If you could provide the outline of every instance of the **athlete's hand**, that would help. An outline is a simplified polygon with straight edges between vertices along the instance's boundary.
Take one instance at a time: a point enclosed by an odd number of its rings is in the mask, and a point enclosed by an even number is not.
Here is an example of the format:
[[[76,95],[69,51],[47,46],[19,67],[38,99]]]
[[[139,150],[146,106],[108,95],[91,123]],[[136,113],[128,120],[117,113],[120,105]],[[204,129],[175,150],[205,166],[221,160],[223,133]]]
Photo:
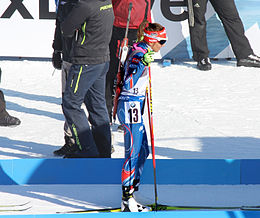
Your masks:
[[[142,62],[145,63],[143,64],[147,66],[148,65],[152,62],[154,61],[154,56],[153,58],[154,52],[152,51],[145,53],[142,59]]]

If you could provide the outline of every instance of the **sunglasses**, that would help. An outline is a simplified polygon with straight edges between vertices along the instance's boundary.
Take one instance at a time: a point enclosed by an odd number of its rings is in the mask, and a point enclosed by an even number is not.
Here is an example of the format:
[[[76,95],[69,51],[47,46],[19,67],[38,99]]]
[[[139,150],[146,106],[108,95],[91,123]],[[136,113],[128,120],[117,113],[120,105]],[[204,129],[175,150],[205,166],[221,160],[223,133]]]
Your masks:
[[[158,41],[161,45],[164,45],[165,44],[167,40],[162,40]]]

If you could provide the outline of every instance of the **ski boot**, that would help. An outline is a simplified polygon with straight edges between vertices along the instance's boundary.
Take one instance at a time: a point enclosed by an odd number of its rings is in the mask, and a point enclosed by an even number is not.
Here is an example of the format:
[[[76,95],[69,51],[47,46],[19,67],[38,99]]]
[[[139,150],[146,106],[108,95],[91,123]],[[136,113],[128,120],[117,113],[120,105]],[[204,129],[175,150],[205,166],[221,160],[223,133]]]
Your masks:
[[[124,212],[147,212],[151,211],[151,208],[143,205],[137,202],[133,196],[127,199],[124,199],[123,197],[121,204],[121,211]]]
[[[143,205],[137,202],[134,197],[133,194],[135,190],[134,188],[124,187],[123,188],[123,195],[121,205],[121,211],[124,212],[147,212],[151,211],[151,208]]]

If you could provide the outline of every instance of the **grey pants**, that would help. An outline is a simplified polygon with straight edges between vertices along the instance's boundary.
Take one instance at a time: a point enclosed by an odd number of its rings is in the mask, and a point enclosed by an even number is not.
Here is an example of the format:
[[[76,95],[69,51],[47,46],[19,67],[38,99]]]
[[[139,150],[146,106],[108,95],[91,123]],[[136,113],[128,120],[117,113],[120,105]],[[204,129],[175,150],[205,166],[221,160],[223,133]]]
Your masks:
[[[61,77],[62,97],[64,94],[65,89],[68,76],[70,68],[72,65],[71,63],[64,61],[63,60],[62,65]],[[64,128],[64,133],[66,137],[67,135],[70,139],[72,144],[73,143],[74,144],[75,142],[72,136],[72,133],[70,129],[66,120],[65,119]]]

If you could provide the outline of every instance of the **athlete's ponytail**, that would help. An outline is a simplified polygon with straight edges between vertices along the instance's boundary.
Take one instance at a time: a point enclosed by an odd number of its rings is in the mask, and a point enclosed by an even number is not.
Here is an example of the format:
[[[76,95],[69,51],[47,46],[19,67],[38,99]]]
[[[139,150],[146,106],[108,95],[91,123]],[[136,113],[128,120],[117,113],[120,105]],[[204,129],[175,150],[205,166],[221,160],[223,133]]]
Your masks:
[[[147,20],[144,20],[139,26],[137,33],[137,41],[139,42],[143,40],[144,36],[144,30],[147,26],[149,23]]]

